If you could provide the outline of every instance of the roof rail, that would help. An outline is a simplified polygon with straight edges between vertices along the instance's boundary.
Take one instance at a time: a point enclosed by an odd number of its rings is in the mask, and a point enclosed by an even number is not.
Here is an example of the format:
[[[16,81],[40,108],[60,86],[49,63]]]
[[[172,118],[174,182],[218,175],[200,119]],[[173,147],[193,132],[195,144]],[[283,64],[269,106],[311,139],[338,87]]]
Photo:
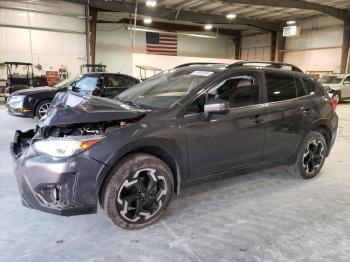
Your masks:
[[[221,64],[223,63],[207,62],[192,62],[194,63],[189,63],[181,64],[173,68],[179,68],[188,66],[197,65],[214,65]]]
[[[260,67],[267,67],[272,68],[283,69],[283,67],[289,67],[291,68],[290,71],[301,72],[303,73],[303,71],[299,68],[294,65],[286,63],[277,62],[265,61],[238,61],[228,66],[230,68],[242,66],[251,66],[256,67],[260,65],[262,66]]]

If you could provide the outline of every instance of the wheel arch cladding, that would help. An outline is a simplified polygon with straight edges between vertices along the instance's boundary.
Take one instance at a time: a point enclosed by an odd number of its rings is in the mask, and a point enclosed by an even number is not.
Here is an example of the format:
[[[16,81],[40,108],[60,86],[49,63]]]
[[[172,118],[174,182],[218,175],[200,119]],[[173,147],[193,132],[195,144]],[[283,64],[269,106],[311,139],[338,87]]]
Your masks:
[[[330,128],[326,125],[322,124],[316,125],[318,126],[313,127],[312,131],[315,131],[321,133],[324,137],[326,141],[327,147],[327,155],[329,154],[331,146],[332,140],[332,134]]]
[[[139,153],[143,153],[151,155],[156,157],[163,161],[170,169],[171,170],[174,181],[174,190],[175,194],[179,194],[180,192],[181,177],[178,163],[176,161],[174,156],[173,156],[163,148],[156,146],[143,146],[136,149],[130,151],[122,155],[115,163],[110,169],[108,173],[103,179],[103,180],[99,189],[99,198],[100,200],[104,190],[112,174],[113,167],[117,165],[121,160],[128,156],[132,154]]]

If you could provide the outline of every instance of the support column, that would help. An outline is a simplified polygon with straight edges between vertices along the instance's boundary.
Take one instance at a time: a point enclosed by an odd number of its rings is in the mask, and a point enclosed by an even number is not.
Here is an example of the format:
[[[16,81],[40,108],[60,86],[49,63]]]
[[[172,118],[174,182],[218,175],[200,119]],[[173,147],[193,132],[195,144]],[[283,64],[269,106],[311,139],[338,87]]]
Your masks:
[[[283,32],[284,31],[280,30],[276,32],[276,39],[275,58],[275,62],[283,62],[284,58],[285,40],[285,38],[283,36]]]
[[[87,64],[90,64],[90,33],[89,16],[89,4],[85,5],[85,25],[86,43],[86,59]]]
[[[233,40],[235,47],[235,60],[240,60],[241,58],[241,36],[237,37],[235,36]]]
[[[271,33],[271,48],[270,61],[276,61],[275,58],[276,60],[276,56],[277,40],[277,33],[278,32],[274,31],[272,32]]]
[[[347,65],[349,53],[349,49],[350,33],[350,20],[346,20],[348,21],[344,21],[344,27],[343,40],[342,49],[341,60],[340,73],[342,73],[342,74],[346,72]],[[349,72],[349,67],[348,70]]]
[[[91,63],[94,64],[96,63],[96,39],[97,21],[97,9],[93,8],[90,8],[90,14],[91,18],[90,23],[90,45],[91,59]]]

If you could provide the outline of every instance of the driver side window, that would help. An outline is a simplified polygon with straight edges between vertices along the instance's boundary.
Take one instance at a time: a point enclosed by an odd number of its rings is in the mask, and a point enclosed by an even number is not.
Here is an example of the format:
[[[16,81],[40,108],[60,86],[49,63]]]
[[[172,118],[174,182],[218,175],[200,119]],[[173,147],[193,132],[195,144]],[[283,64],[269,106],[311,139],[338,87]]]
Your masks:
[[[254,105],[259,103],[259,87],[255,78],[246,74],[241,76],[233,77],[223,81],[212,88],[208,92],[208,93],[203,95],[198,98],[189,106],[188,113],[200,113],[204,111],[204,105],[206,101],[210,99],[217,98],[228,101],[232,108],[242,107],[247,106]]]
[[[80,92],[92,92],[96,87],[97,83],[99,79],[99,76],[86,76],[77,82],[74,87],[75,91]]]

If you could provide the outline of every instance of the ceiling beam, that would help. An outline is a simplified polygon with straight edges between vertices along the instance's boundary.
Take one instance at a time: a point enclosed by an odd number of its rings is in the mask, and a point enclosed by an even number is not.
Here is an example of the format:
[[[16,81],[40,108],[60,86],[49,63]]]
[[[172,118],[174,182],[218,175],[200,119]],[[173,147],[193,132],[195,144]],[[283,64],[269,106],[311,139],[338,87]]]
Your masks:
[[[206,32],[202,26],[188,25],[179,24],[162,22],[155,22],[155,21],[151,23],[153,24],[147,25],[147,27],[159,30],[173,32]],[[219,29],[219,33],[223,35],[238,37],[240,37],[240,31],[238,30],[226,29]],[[106,24],[117,23],[130,24],[130,20],[126,18],[124,18],[117,21],[109,21],[99,20],[96,22],[101,23],[108,23]],[[137,20],[137,25],[140,26],[145,26],[142,20]]]
[[[283,0],[284,1],[278,0],[219,0],[225,4],[241,4],[250,5],[269,6],[278,7],[291,8],[311,10],[317,11],[342,20],[347,20],[350,16],[350,12],[346,10],[325,5],[316,3],[297,0],[287,0],[289,1]]]
[[[209,23],[216,24],[220,24],[245,25],[265,30],[271,31],[275,31],[281,29],[281,24],[279,23],[261,20],[244,18],[237,17],[237,18],[231,21],[227,19],[225,15],[212,14],[204,12],[198,12],[185,10],[181,10],[177,16],[177,9],[168,8],[166,7],[148,8],[142,3],[138,3],[138,14],[144,16],[149,16],[155,18],[170,20],[178,20],[204,24]],[[135,8],[135,3],[116,1],[90,0],[90,6],[96,8],[118,12],[133,13]],[[88,0],[67,0],[71,2],[83,4],[87,4]]]

